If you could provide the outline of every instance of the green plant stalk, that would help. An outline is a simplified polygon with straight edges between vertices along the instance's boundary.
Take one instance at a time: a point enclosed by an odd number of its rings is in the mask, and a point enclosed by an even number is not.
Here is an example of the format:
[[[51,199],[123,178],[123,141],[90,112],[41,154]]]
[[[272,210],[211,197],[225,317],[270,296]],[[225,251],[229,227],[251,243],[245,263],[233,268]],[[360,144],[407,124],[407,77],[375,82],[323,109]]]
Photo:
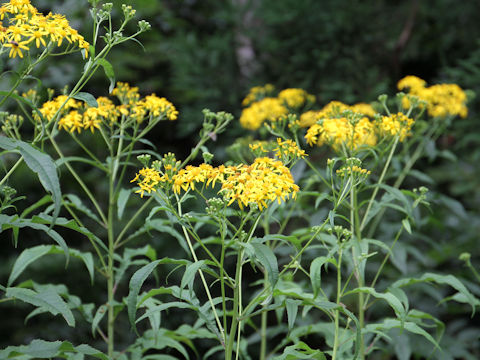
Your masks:
[[[437,130],[438,130],[438,126],[432,126],[428,132],[423,139],[423,140],[417,147],[411,157],[408,161],[401,173],[398,177],[393,185],[394,188],[398,189],[413,166],[422,154],[424,150],[427,139],[435,137],[432,137]],[[369,229],[367,236],[371,237],[376,229],[382,217],[386,210],[384,207],[375,217]]]
[[[368,205],[365,213],[363,217],[362,221],[360,225],[360,230],[363,230],[368,215],[374,200],[379,190],[379,185],[382,184],[382,183],[387,171],[399,140],[398,134],[395,138],[395,139],[390,152],[388,156],[387,160],[383,169],[380,177],[369,201],[368,200]]]
[[[0,179],[0,186],[4,184],[7,180],[13,173],[16,169],[22,162],[23,160],[23,156],[21,156],[8,172],[5,175],[1,181]]]
[[[340,247],[338,256],[337,271],[337,287],[336,304],[340,306],[341,305],[342,287],[341,267],[342,259],[342,247]],[[334,342],[333,349],[332,360],[336,360],[338,345],[339,347],[339,321],[340,313],[338,309],[335,312],[335,329]]]
[[[207,295],[209,302],[220,332],[221,336],[221,343],[225,348],[225,333],[217,313],[213,301],[209,288],[202,270],[198,268],[198,272]],[[198,258],[194,249],[187,230],[184,225],[181,225],[182,229],[190,251],[193,258],[195,262],[198,262]],[[179,216],[182,216],[182,211],[181,204],[178,198],[177,193],[175,196],[177,201],[178,213]]]
[[[143,204],[129,220],[117,237],[115,241],[115,248],[118,248],[124,245],[128,240],[128,237],[125,241],[121,242],[126,232],[130,227],[139,215],[147,208],[149,204],[153,201],[154,197],[152,196],[145,202]]]
[[[352,236],[355,235],[355,240],[358,244],[359,248],[361,248],[360,244],[361,242],[361,227],[359,224],[359,218],[357,204],[357,197],[356,188],[354,183],[353,174],[351,177],[352,185],[350,189],[350,216],[351,228]],[[364,275],[363,272],[360,272],[360,267],[358,263],[357,256],[362,254],[356,254],[355,245],[352,248],[352,256],[355,269],[354,270],[357,274],[357,281],[359,287],[363,287],[364,279],[363,280]],[[364,295],[361,291],[358,294],[358,312],[359,326],[363,331],[364,325]],[[365,359],[365,355],[364,338],[362,333],[360,337],[360,359]]]
[[[108,238],[108,256],[107,279],[108,313],[107,327],[108,349],[108,357],[113,360],[114,348],[114,333],[115,327],[114,298],[114,265],[115,245],[114,230],[113,226],[114,222],[115,198],[114,188],[115,189],[115,171],[118,160],[118,154],[113,162],[113,150],[110,150],[110,154],[112,161],[110,164],[109,175],[108,222],[107,220]],[[119,150],[121,145],[119,143]]]
[[[384,258],[370,286],[373,289],[384,267],[390,256],[390,254],[399,238],[403,230],[403,226],[402,226],[397,233],[393,242],[390,248],[390,252],[387,252],[387,253]],[[365,301],[364,309],[368,308],[368,301],[370,297],[370,294],[367,294]]]
[[[70,162],[65,162],[66,166],[72,175],[76,180],[92,202],[105,225],[107,226],[108,220],[99,205],[95,198],[89,189],[80,177],[69,163]],[[65,157],[63,153],[54,139],[49,132],[48,134],[50,140],[56,151],[61,158]]]
[[[267,311],[263,311],[261,315],[261,328],[260,333],[261,337],[260,352],[260,360],[265,360],[266,358],[266,354],[267,336],[266,332],[267,326]],[[265,271],[264,276],[264,281],[265,287],[267,280],[267,274]]]
[[[237,257],[235,280],[234,296],[233,303],[233,312],[228,341],[225,352],[225,360],[232,360],[235,337],[237,330],[239,314],[239,306],[240,288],[239,284],[243,258],[243,250],[238,252]]]

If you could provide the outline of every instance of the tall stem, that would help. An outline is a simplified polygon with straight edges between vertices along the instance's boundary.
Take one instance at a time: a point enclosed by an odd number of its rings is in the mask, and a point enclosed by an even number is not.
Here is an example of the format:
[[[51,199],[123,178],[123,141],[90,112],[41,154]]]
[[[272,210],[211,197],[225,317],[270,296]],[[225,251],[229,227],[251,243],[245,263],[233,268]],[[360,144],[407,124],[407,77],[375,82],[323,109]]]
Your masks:
[[[373,202],[379,190],[379,185],[382,184],[384,178],[394,153],[399,140],[398,134],[395,138],[394,142],[386,162],[380,177],[376,186],[368,203],[368,205],[364,216],[362,221],[360,225],[360,230],[363,230],[364,227],[370,210],[373,204]]]
[[[115,320],[114,307],[114,263],[115,242],[113,224],[114,220],[115,200],[114,188],[115,184],[115,161],[112,161],[110,166],[109,177],[109,199],[107,227],[108,229],[108,257],[107,280],[108,304],[108,328],[107,332],[108,342],[108,357],[113,360],[114,346],[114,324]],[[111,151],[111,157],[113,154],[111,149]]]
[[[340,246],[338,258],[337,271],[337,286],[336,305],[340,305],[342,293],[341,273],[342,251],[342,247]],[[336,360],[337,353],[339,344],[339,321],[340,313],[338,309],[335,312],[335,329],[334,342],[333,349],[332,360]]]
[[[353,183],[353,177],[352,180],[352,185],[350,191],[350,219],[352,236],[355,235],[353,239],[356,243],[352,247],[352,254],[358,286],[363,288],[364,284],[364,276],[362,263],[364,260],[359,263],[358,258],[362,255],[357,253],[357,249],[361,249],[361,229],[358,212],[356,187]],[[362,331],[364,327],[364,315],[365,311],[364,306],[364,294],[360,291],[358,294],[358,311],[359,325]],[[365,359],[364,338],[361,332],[360,341],[360,359]]]
[[[239,251],[237,255],[237,259],[235,279],[233,306],[232,322],[231,323],[228,342],[226,347],[225,360],[232,360],[233,354],[233,349],[235,338],[237,332],[237,328],[239,315],[239,306],[240,288],[239,284],[243,258],[243,251]]]

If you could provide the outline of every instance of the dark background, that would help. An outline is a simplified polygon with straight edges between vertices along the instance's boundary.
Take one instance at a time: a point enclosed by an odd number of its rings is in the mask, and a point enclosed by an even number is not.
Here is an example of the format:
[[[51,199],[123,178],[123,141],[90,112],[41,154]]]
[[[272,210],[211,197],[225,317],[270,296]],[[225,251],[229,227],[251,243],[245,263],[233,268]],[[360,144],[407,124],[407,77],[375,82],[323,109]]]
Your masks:
[[[405,75],[416,75],[430,83],[453,82],[480,95],[480,2],[449,0],[422,1],[298,0],[165,0],[159,1],[138,0],[126,2],[137,9],[137,18],[149,21],[153,29],[139,37],[144,49],[132,41],[113,49],[108,59],[114,67],[117,79],[139,87],[143,96],[153,92],[172,101],[180,112],[179,121],[160,127],[148,135],[160,154],[171,150],[183,159],[197,139],[197,131],[202,121],[201,109],[232,112],[238,119],[241,111],[241,101],[251,86],[272,83],[278,88],[300,87],[317,96],[317,102],[322,105],[333,99],[349,103],[374,101],[380,93],[394,94],[396,82]],[[416,166],[433,180],[428,185],[433,192],[434,209],[420,229],[424,259],[412,256],[407,259],[423,269],[454,274],[464,280],[476,295],[480,294],[479,285],[457,257],[463,251],[471,252],[474,266],[480,263],[478,247],[480,191],[480,151],[479,102],[477,97],[470,102],[468,119],[455,119],[449,132],[439,140],[437,146],[445,155],[431,161],[424,159]],[[0,307],[4,321],[0,322],[0,346],[24,343],[41,334],[55,340],[61,326],[65,338],[81,343],[89,328],[73,330],[63,328],[61,320],[50,321],[48,316],[35,318],[23,327],[23,313],[2,303]],[[474,357],[480,354],[478,317],[471,319],[467,309],[442,306],[436,313],[447,325],[446,338],[452,348],[459,347],[457,358],[462,358],[462,348]],[[99,301],[96,294],[80,264],[72,263],[62,279],[57,278],[63,267],[63,260],[59,255],[57,261],[31,266],[36,281],[73,284],[70,290],[88,301]],[[45,86],[60,90],[80,77],[82,58],[78,54],[46,63],[36,73]],[[63,13],[88,41],[91,24],[86,1],[39,1],[32,3],[41,11]],[[220,136],[216,143],[208,145],[221,161],[225,157],[224,148],[237,138],[249,134],[234,121],[228,131]],[[5,283],[19,249],[13,249],[6,233],[1,233],[3,249],[0,270],[1,284]],[[107,96],[109,80],[99,71],[85,90],[97,96]],[[17,188],[28,194],[37,186],[36,179],[24,168],[15,178]],[[26,239],[19,248],[40,244],[41,234],[25,231],[20,232]],[[120,321],[119,327],[124,326],[126,332],[118,338],[127,343],[133,339],[127,324]],[[98,180],[98,173],[85,171],[85,178],[93,184]],[[153,244],[159,254],[167,246],[157,237]],[[120,1],[114,1],[115,17],[120,15]],[[0,79],[1,88],[9,86],[7,77]],[[127,31],[136,31],[134,22]],[[409,187],[421,184],[410,181]],[[415,247],[416,238],[408,246]]]

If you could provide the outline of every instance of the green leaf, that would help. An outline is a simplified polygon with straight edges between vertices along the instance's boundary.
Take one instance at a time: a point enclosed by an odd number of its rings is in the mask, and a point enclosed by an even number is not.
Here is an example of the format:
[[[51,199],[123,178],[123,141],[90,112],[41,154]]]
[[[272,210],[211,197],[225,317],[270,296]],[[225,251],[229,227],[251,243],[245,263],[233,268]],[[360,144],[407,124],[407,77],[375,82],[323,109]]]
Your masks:
[[[57,246],[52,245],[48,246],[44,245],[41,245],[24,250],[16,260],[9,278],[8,281],[8,287],[12,284],[25,269],[28,265],[37,260],[41,257],[48,254],[62,254],[64,250]],[[91,253],[85,252],[81,252],[75,249],[69,249],[70,255],[75,258],[82,260],[86,267],[89,273],[92,285],[94,278],[94,265],[93,258]]]
[[[7,359],[11,358],[16,359],[50,359],[55,357],[73,358],[71,354],[73,353],[91,356],[103,360],[109,360],[107,356],[91,346],[84,344],[74,347],[70,342],[64,341],[65,342],[58,341],[50,342],[39,339],[35,339],[28,345],[14,346],[10,346],[0,351],[0,359]]]
[[[0,148],[11,151],[12,150],[18,150],[23,157],[24,161],[31,170],[36,173],[43,187],[52,194],[52,198],[54,203],[53,224],[55,221],[60,211],[61,205],[61,193],[59,180],[55,165],[51,157],[48,155],[36,149],[29,144],[20,140],[10,139],[0,135]]]
[[[379,324],[369,324],[365,326],[365,332],[367,333],[372,332],[376,333],[377,330],[384,331],[389,330],[393,328],[397,328],[404,329],[412,333],[422,336],[432,343],[436,348],[440,349],[439,345],[437,342],[430,334],[413,322],[408,321],[402,322],[396,319],[385,319],[383,323]]]
[[[107,252],[108,252],[108,249],[102,241],[95,235],[87,229],[78,225],[75,220],[70,220],[62,217],[57,219],[55,225],[67,228],[75,231],[85,236],[93,242],[94,242]],[[40,214],[33,217],[32,220],[34,223],[43,224],[47,224],[51,222],[51,217],[44,214]]]
[[[68,265],[69,257],[69,250],[63,238],[55,231],[47,227],[46,225],[33,222],[32,219],[20,219],[17,215],[11,216],[0,214],[0,230],[4,230],[6,229],[13,228],[14,231],[20,228],[27,227],[43,231],[56,242],[57,242],[62,249],[66,257],[66,265]]]
[[[98,105],[97,101],[93,95],[87,92],[78,92],[78,93],[72,96],[72,98],[86,102],[89,107],[93,107],[97,108],[99,106]]]
[[[194,278],[197,272],[205,264],[205,260],[201,260],[190,264],[186,267],[184,274],[182,278],[180,288],[183,289],[188,285],[191,289],[193,284]]]
[[[99,218],[95,215],[93,211],[84,205],[81,200],[77,195],[72,194],[68,194],[64,196],[68,201],[68,205],[73,207],[97,222],[97,223],[102,224],[102,223]]]
[[[35,261],[41,257],[49,253],[53,246],[40,245],[35,247],[24,250],[20,255],[15,262],[7,283],[7,286],[10,287],[12,283],[13,283],[29,264]]]
[[[312,288],[314,293],[314,297],[316,297],[321,287],[321,276],[322,266],[327,263],[331,263],[334,264],[334,261],[330,258],[323,256],[319,257],[318,257],[313,260],[310,266],[310,282],[311,280]]]
[[[74,327],[75,325],[75,320],[73,315],[67,304],[65,302],[52,288],[49,288],[39,292],[38,293],[30,289],[22,288],[8,287],[6,293],[6,297],[16,298],[33,305],[37,307],[41,307],[54,315],[61,314],[69,326]]]
[[[125,207],[131,193],[131,189],[126,189],[122,188],[119,193],[117,203],[117,213],[119,221],[122,218]]]
[[[299,300],[287,299],[285,300],[286,312],[287,310],[288,328],[290,330],[292,330],[294,326],[298,311],[298,307],[301,303],[301,301]]]
[[[262,264],[268,276],[268,280],[270,283],[273,290],[278,280],[279,275],[277,258],[271,249],[266,245],[253,242],[250,244],[254,250],[254,255],[257,260]]]
[[[105,74],[110,81],[109,90],[110,94],[113,90],[115,86],[115,75],[113,67],[110,62],[103,58],[101,58],[96,61],[98,65],[100,65],[103,67]]]
[[[360,287],[346,293],[345,292],[345,296],[350,294],[361,293],[366,293],[376,298],[385,300],[392,308],[395,312],[398,318],[404,319],[406,315],[404,306],[400,300],[395,296],[391,293],[381,293],[377,292],[374,288],[368,287]]]
[[[157,260],[142,267],[134,273],[130,281],[129,286],[129,293],[127,299],[127,307],[129,319],[131,325],[134,329],[136,331],[135,319],[137,307],[137,300],[140,289],[146,279],[160,262],[160,260]]]
[[[92,323],[91,329],[92,331],[92,335],[95,336],[96,331],[100,322],[107,312],[107,308],[108,309],[106,305],[101,305],[97,310],[93,318]]]
[[[295,360],[302,359],[321,360],[325,360],[327,359],[321,351],[310,348],[306,343],[300,341],[295,344],[290,346],[285,347],[283,354],[279,356],[274,357],[273,360]]]
[[[456,290],[463,295],[465,300],[472,308],[472,317],[475,313],[475,307],[478,301],[474,295],[453,275],[442,275],[431,273],[427,273],[419,278],[407,278],[396,281],[391,287],[402,287],[418,283],[427,282],[433,282],[439,284],[445,284],[450,286]]]
[[[408,218],[406,218],[402,220],[402,224],[406,231],[410,234],[412,234],[411,226],[409,221]]]

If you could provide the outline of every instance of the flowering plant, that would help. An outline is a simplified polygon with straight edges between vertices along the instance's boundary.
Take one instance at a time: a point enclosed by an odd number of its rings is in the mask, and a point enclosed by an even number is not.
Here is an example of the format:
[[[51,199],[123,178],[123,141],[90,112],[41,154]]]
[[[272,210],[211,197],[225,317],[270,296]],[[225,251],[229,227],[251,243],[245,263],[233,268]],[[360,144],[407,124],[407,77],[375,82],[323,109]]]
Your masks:
[[[27,317],[54,315],[79,332],[88,327],[88,344],[77,344],[66,337],[53,342],[38,338],[25,345],[12,345],[0,351],[0,358],[31,358],[168,359],[184,358],[257,359],[362,359],[391,345],[397,330],[419,335],[427,342],[425,357],[440,351],[442,323],[432,315],[413,307],[408,286],[419,283],[449,285],[456,293],[449,299],[472,306],[472,312],[480,302],[460,280],[448,274],[417,274],[392,281],[383,272],[408,234],[412,234],[429,204],[428,188],[421,187],[410,190],[399,189],[428,145],[444,131],[455,116],[467,116],[465,92],[456,85],[434,85],[428,88],[423,80],[409,76],[398,83],[401,92],[393,100],[381,95],[376,103],[347,105],[336,100],[316,109],[316,97],[301,89],[285,89],[276,94],[273,85],[254,87],[245,98],[239,123],[259,138],[240,141],[231,148],[239,150],[235,160],[219,163],[206,145],[227,130],[235,117],[227,113],[204,110],[198,141],[182,161],[174,153],[160,154],[146,137],[155,126],[167,126],[182,116],[172,102],[155,94],[143,95],[141,89],[116,80],[114,68],[106,58],[112,48],[139,35],[150,27],[141,20],[135,33],[124,36],[126,25],[135,17],[135,9],[122,5],[123,20],[118,28],[113,27],[113,4],[90,0],[94,32],[88,43],[62,15],[43,15],[27,0],[11,0],[1,5],[0,53],[18,73],[9,91],[1,91],[0,105],[10,105],[15,111],[1,113],[0,148],[20,156],[0,179],[0,233],[11,231],[15,245],[26,242],[25,227],[42,233],[54,244],[25,247],[13,263],[6,286],[0,285],[1,303],[24,303],[35,308]],[[58,96],[50,89],[45,99],[40,88],[18,92],[39,64],[52,56],[69,55],[79,51],[86,64],[75,85]],[[80,260],[86,269],[96,296],[93,302],[74,295],[70,285],[56,282],[40,283],[29,267],[52,254],[64,254],[67,266],[72,258]],[[14,176],[24,162],[36,175],[48,194],[19,210],[25,197],[16,196]],[[81,91],[100,67],[111,82],[107,97]],[[85,178],[85,168],[98,172],[101,181],[92,184]],[[64,234],[79,234],[87,245],[76,247]],[[181,321],[175,329],[161,322],[167,313],[169,319]],[[168,253],[156,252],[158,243],[179,244],[167,248]],[[126,336],[119,326],[128,322],[132,332]],[[376,312],[384,303],[390,310]],[[155,284],[148,278],[157,275]]]

